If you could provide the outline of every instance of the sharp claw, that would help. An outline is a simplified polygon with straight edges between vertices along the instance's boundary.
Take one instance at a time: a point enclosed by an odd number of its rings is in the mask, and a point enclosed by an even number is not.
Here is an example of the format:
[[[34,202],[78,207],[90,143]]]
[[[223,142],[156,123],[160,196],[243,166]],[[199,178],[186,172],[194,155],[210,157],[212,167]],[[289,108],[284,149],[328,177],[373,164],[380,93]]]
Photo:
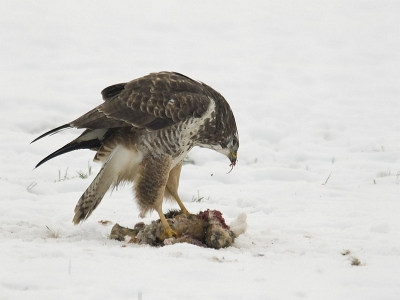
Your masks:
[[[170,238],[174,237],[178,237],[178,233],[170,228],[165,228],[164,232],[162,236],[162,239]]]

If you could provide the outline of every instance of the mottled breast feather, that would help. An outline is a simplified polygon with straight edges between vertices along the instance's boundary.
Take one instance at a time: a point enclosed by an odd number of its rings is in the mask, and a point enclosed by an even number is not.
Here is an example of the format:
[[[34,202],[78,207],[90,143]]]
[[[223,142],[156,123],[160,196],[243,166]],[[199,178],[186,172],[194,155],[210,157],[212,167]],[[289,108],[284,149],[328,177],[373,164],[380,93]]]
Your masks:
[[[70,123],[73,127],[94,129],[133,126],[143,128],[150,130],[158,130],[179,123],[192,117],[197,118],[202,116],[209,106],[210,99],[204,91],[204,86],[203,84],[178,73],[161,72],[159,73],[154,73],[126,83],[121,83],[108,87],[102,91],[104,102],[81,117]]]

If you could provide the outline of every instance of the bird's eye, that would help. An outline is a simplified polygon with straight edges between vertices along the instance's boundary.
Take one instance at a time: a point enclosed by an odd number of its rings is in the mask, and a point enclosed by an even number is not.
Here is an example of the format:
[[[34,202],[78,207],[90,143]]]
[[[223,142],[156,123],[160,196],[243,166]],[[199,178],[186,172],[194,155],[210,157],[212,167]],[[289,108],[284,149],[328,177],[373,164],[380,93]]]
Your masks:
[[[235,139],[234,138],[232,143],[234,147],[237,143],[237,140]]]

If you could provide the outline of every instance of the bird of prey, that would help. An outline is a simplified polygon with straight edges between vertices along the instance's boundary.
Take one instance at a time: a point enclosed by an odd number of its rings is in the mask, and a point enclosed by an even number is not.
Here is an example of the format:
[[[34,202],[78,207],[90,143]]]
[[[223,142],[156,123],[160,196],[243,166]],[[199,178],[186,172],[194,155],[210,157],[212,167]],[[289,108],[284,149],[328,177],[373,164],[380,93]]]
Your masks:
[[[158,72],[124,83],[115,84],[106,88],[101,92],[104,102],[75,120],[45,133],[37,138],[33,142],[68,128],[82,128],[86,129],[80,136],[40,161],[36,167],[57,156],[77,149],[90,149],[96,151],[94,160],[103,164],[98,174],[76,204],[73,221],[75,225],[87,219],[98,205],[109,188],[127,182],[133,182],[133,191],[141,212],[139,216],[144,217],[147,212],[154,210],[158,213],[165,230],[165,236],[171,237],[177,234],[170,227],[162,211],[163,198],[173,198],[181,208],[182,213],[189,214],[178,195],[178,187],[183,159],[193,147],[198,146],[213,149],[229,157],[231,168],[236,165],[239,140],[235,118],[229,105],[222,95],[208,85],[175,72]]]

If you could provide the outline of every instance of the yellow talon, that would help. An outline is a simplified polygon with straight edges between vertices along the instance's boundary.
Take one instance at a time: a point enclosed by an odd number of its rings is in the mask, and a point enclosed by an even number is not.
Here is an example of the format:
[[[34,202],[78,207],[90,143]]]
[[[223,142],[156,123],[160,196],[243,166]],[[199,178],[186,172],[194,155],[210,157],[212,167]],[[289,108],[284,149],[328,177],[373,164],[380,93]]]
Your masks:
[[[164,232],[161,237],[164,240],[166,238],[178,237],[179,236],[178,232],[177,232],[172,229],[171,228],[162,211],[160,207],[157,211],[159,215],[164,228]]]
[[[162,234],[162,238],[163,240],[167,238],[178,237],[178,232],[177,232],[173,230],[169,227],[168,227],[164,229],[164,233]]]

